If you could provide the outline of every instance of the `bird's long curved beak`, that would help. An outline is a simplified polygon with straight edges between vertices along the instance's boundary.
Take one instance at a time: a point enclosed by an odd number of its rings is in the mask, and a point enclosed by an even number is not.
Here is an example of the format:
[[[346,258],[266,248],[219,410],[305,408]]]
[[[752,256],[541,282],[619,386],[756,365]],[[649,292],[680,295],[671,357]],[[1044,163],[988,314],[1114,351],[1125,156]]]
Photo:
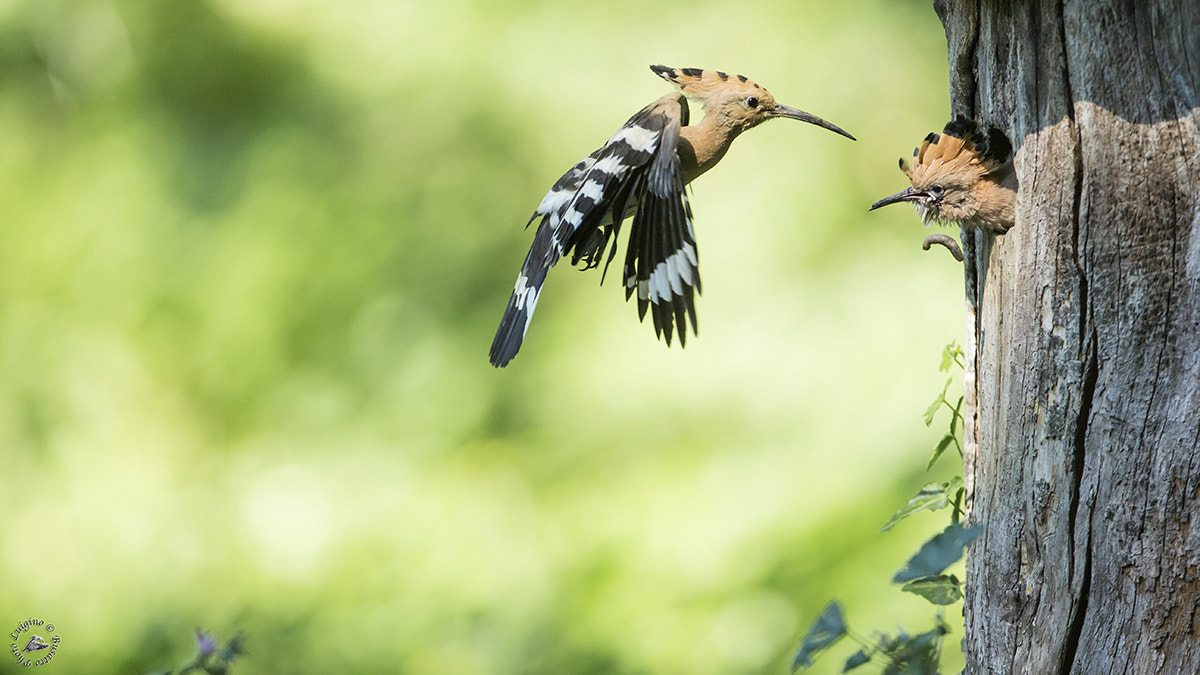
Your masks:
[[[839,134],[852,140],[856,138],[839,127],[821,118],[798,109],[783,105],[776,105],[772,116],[777,117],[797,120],[816,125]]]
[[[869,211],[872,211],[883,206],[906,201],[918,201],[928,196],[923,192],[917,191],[910,187],[877,201],[870,207]]]

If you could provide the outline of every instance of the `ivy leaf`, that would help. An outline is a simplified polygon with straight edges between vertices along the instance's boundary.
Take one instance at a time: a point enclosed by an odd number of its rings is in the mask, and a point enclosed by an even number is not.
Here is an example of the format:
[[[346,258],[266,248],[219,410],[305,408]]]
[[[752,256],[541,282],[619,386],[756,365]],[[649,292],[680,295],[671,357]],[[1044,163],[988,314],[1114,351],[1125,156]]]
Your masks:
[[[956,341],[953,341],[944,348],[942,361],[939,369],[944,372],[948,372],[952,366],[958,364],[958,360],[963,354],[962,348],[957,345]]]
[[[810,627],[793,660],[791,668],[793,674],[798,668],[811,666],[817,653],[830,646],[846,634],[846,629],[843,612],[840,604],[837,600],[831,600]]]
[[[903,650],[907,669],[902,672],[919,673],[936,673],[939,660],[940,643],[943,637],[949,632],[944,624],[940,624],[932,630],[916,635],[909,639]]]
[[[947,433],[938,443],[933,454],[927,464],[926,470],[929,471],[943,453],[948,446],[956,440],[953,433]]]
[[[953,604],[962,598],[961,586],[959,580],[953,575],[940,575],[932,577],[928,577],[915,580],[904,585],[900,590],[913,593],[922,597],[932,604],[943,606]]]
[[[846,662],[841,672],[846,673],[870,662],[870,656],[864,649],[860,649],[851,656]]]
[[[925,423],[927,427],[931,425],[934,417],[941,405],[947,403],[945,396],[953,379],[952,377],[947,379],[942,391],[929,406],[924,414]]]
[[[948,372],[955,362],[953,353],[950,349],[955,346],[953,342],[944,348],[941,363],[938,369],[943,372]]]
[[[949,632],[948,628],[939,617],[937,626],[932,630],[913,636],[908,636],[902,629],[895,638],[882,636],[877,649],[890,664],[882,672],[894,675],[930,675],[938,673],[939,652],[942,639]]]
[[[944,401],[943,395],[939,395],[929,406],[923,415],[924,420],[927,427],[931,426],[936,413]]]
[[[941,639],[949,633],[949,628],[939,621],[939,625],[929,631],[913,636],[910,642],[910,647],[917,657],[936,668],[939,647]]]
[[[962,508],[962,502],[965,495],[965,487],[961,487],[962,477],[955,477],[960,486],[957,489],[952,500],[953,511],[951,515],[952,523],[958,523],[960,516],[965,514]],[[949,488],[946,493],[949,494]]]
[[[924,510],[939,510],[945,508],[951,504],[952,496],[958,490],[962,489],[963,479],[957,476],[946,483],[931,482],[922,487],[918,493],[906,503],[906,505],[893,514],[881,529],[881,533],[891,530],[898,523],[909,516]]]
[[[902,583],[918,579],[940,575],[948,567],[962,558],[966,546],[980,536],[984,530],[981,524],[965,528],[961,523],[954,523],[925,543],[920,549],[893,578],[893,582]]]
[[[940,510],[949,504],[946,492],[947,484],[935,482],[927,484],[899,510],[891,516],[881,529],[880,533],[889,531],[902,520],[915,513],[925,510]]]

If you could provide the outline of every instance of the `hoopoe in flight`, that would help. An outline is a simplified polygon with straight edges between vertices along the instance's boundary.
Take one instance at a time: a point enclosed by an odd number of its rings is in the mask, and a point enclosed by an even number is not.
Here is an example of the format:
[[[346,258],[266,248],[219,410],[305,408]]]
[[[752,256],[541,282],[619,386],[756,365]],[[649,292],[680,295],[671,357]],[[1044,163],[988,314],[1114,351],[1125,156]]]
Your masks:
[[[610,242],[604,273],[616,254],[616,238],[625,219],[632,216],[623,273],[627,301],[636,291],[640,320],[649,308],[657,335],[670,345],[675,327],[681,344],[685,344],[688,320],[696,333],[694,294],[700,292],[697,249],[685,186],[718,163],[738,135],[772,118],[794,119],[814,124],[854,140],[846,131],[814,115],[777,103],[768,91],[743,76],[691,68],[678,69],[655,65],[650,70],[678,88],[637,112],[601,147],[575,165],[554,183],[528,222],[542,218],[492,345],[489,358],[493,366],[503,367],[519,352],[549,270],[560,258],[570,255],[572,265],[583,263],[582,270],[598,267]],[[702,101],[705,113],[699,125],[689,126],[688,96]]]
[[[911,168],[902,157],[899,164],[901,171],[910,179],[912,186],[874,203],[869,210],[904,201],[912,202],[924,223],[935,221],[942,223],[956,222],[1003,234],[1014,224],[1017,182],[1012,160],[1012,145],[1002,132],[991,127],[985,131],[968,118],[957,115],[944,129],[941,135],[930,133],[914,152],[915,163]]]

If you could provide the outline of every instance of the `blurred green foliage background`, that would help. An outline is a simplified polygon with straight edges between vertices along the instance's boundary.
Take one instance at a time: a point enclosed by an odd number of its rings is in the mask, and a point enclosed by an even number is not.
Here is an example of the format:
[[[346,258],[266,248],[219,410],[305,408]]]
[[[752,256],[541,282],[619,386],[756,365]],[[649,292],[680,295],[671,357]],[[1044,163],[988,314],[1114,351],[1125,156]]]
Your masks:
[[[138,673],[177,666],[192,653],[191,628],[247,633],[246,673],[783,673],[809,621],[831,597],[842,598],[854,629],[930,628],[933,608],[887,582],[919,544],[946,524],[942,516],[912,519],[886,535],[876,530],[926,480],[923,465],[941,432],[924,428],[920,414],[941,386],[940,347],[962,334],[961,270],[946,254],[919,251],[923,231],[910,209],[866,214],[867,205],[905,185],[895,160],[949,117],[944,35],[928,2],[547,2],[516,0],[77,0],[4,0],[0,14],[0,624],[36,617],[54,623],[64,643],[45,672]],[[552,181],[668,87],[646,68],[653,63],[745,73],[784,102],[829,119],[859,137],[857,144],[809,125],[775,121],[742,137],[719,167],[695,182],[693,204],[704,275],[700,336],[682,350],[659,344],[615,283],[562,266],[553,271],[522,354],[504,371],[489,367],[486,352],[533,232],[521,228]]]

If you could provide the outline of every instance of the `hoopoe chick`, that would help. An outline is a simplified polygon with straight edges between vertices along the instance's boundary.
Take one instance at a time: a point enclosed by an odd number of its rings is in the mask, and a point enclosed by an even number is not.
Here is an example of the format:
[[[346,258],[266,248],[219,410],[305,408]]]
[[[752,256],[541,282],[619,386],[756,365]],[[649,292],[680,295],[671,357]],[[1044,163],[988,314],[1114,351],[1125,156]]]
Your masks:
[[[946,125],[941,135],[931,133],[914,152],[914,165],[910,167],[904,159],[900,159],[900,168],[911,181],[912,186],[874,203],[869,210],[873,210],[889,204],[908,201],[913,203],[924,223],[935,221],[942,223],[957,222],[965,226],[975,226],[1000,234],[1004,233],[1014,224],[1017,182],[1012,162],[1012,145],[1001,131],[993,128],[983,131],[969,118],[958,116]]]
[[[697,329],[694,295],[701,291],[696,243],[685,186],[718,163],[738,135],[772,118],[794,119],[814,124],[854,140],[853,136],[821,118],[776,102],[770,92],[743,76],[691,68],[678,69],[654,65],[652,71],[679,89],[656,100],[628,120],[604,145],[583,159],[556,181],[528,221],[542,218],[491,347],[490,360],[495,367],[503,367],[517,354],[529,326],[549,270],[561,258],[570,255],[572,265],[595,269],[604,258],[605,272],[616,254],[616,240],[625,219],[632,218],[622,273],[627,301],[636,292],[640,321],[649,310],[657,335],[670,345],[675,330],[683,346],[689,321],[694,335]],[[689,127],[688,97],[703,103],[705,115],[699,124]]]

